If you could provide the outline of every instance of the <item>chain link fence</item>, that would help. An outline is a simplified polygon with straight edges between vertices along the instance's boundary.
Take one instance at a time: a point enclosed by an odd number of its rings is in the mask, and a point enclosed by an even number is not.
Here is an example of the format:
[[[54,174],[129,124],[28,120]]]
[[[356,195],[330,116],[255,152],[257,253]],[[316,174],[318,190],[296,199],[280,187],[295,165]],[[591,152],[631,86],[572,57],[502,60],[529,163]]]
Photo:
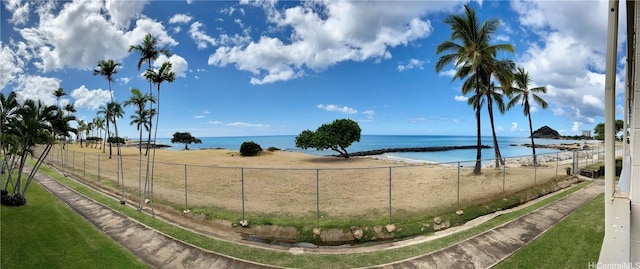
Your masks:
[[[145,179],[147,164],[146,158],[122,158],[122,170],[119,177],[118,158],[115,154],[110,158],[104,154],[94,154],[66,150],[57,145],[48,155],[47,162],[67,173],[85,178],[88,182],[109,187],[120,197],[124,188],[126,199],[144,206],[144,199],[186,210],[201,209],[229,211],[242,216],[242,221],[249,216],[275,215],[299,219],[309,225],[322,226],[323,221],[351,218],[387,219],[392,224],[394,215],[419,212],[439,212],[450,209],[458,209],[508,196],[515,193],[550,181],[560,176],[571,175],[588,166],[602,162],[604,158],[604,147],[537,155],[537,166],[533,165],[532,156],[504,158],[505,165],[496,168],[494,159],[483,160],[482,175],[473,175],[474,161],[465,161],[446,163],[411,163],[382,167],[321,169],[228,167],[181,164],[156,161],[152,180],[147,186]]]

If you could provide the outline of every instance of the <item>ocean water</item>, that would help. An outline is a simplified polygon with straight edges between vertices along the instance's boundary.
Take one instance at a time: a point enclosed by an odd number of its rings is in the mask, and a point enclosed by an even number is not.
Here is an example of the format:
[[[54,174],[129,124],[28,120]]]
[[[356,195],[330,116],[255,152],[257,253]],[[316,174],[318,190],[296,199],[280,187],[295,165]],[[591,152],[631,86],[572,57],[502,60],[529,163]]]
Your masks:
[[[475,146],[477,142],[475,136],[418,135],[362,135],[360,142],[355,142],[347,148],[347,152],[354,152],[390,148],[424,147],[461,146]],[[237,137],[200,137],[202,144],[190,144],[189,148],[193,150],[201,149],[220,148],[239,150],[241,144],[246,141],[253,141],[259,144],[264,149],[271,147],[276,147],[283,150],[318,155],[333,155],[338,153],[331,150],[318,151],[313,149],[303,150],[295,147],[295,135],[284,135],[280,136],[259,136]],[[441,163],[476,160],[476,149],[467,150],[456,150],[431,152],[386,153],[383,157],[394,159],[422,161]],[[531,156],[532,149],[521,145],[530,143],[530,138],[524,137],[498,137],[500,150],[503,157],[514,157]],[[494,158],[493,142],[490,136],[482,136],[482,144],[493,147],[482,151],[482,158],[488,161]],[[578,140],[535,139],[535,144],[556,144],[581,143],[584,141]],[[172,146],[169,150],[180,150],[184,149],[184,144],[171,144],[170,138],[159,138],[158,143]],[[559,152],[555,149],[537,148],[536,154],[547,154]]]

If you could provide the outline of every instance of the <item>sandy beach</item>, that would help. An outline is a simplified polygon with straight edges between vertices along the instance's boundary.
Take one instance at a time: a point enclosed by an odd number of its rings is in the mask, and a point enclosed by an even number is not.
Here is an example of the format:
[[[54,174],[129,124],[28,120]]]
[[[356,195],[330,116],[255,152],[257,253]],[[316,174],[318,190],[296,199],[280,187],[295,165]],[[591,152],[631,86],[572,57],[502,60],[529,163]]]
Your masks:
[[[186,205],[190,208],[197,207],[221,208],[232,211],[241,211],[243,207],[247,213],[308,217],[314,216],[318,207],[323,217],[363,216],[384,215],[391,207],[393,213],[435,211],[455,208],[459,202],[461,206],[492,200],[551,180],[558,175],[565,175],[565,167],[571,166],[570,152],[539,157],[540,165],[535,169],[527,158],[507,160],[507,167],[498,169],[486,165],[481,176],[472,174],[473,162],[461,163],[461,167],[389,159],[378,156],[343,158],[310,155],[296,152],[278,151],[264,151],[260,156],[243,157],[236,151],[220,149],[192,150],[177,150],[157,149],[154,177],[154,198],[175,205]],[[108,159],[109,147],[104,154],[97,148],[85,148],[71,143],[62,154],[58,146],[50,154],[54,162],[60,162],[60,154],[64,155],[64,166],[71,168],[79,175],[85,175],[92,180],[103,180],[116,181],[116,146],[113,147],[114,158]],[[136,147],[122,147],[124,182],[129,200],[138,200],[139,186],[139,170],[146,170],[146,156],[142,156],[143,162],[139,162],[140,156]],[[595,157],[584,155],[585,162]]]

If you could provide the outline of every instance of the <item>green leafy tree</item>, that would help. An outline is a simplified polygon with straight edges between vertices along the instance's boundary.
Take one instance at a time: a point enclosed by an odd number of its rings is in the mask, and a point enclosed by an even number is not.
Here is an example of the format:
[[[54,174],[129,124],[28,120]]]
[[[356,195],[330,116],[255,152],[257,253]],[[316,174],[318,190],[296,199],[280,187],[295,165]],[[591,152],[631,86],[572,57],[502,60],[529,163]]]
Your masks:
[[[530,136],[531,140],[534,165],[537,165],[537,158],[535,148],[533,133],[533,129],[530,110],[531,110],[531,99],[544,109],[548,108],[548,105],[546,101],[537,94],[542,93],[546,93],[547,91],[546,87],[541,87],[529,88],[531,81],[529,74],[521,67],[519,67],[514,75],[513,85],[508,92],[511,98],[507,106],[508,109],[519,103],[522,103],[524,115],[528,117],[528,121],[530,129]]]
[[[172,139],[171,138],[171,143],[183,143],[185,146],[184,150],[189,150],[188,145],[192,143],[200,144],[203,142],[199,139],[194,137],[188,132],[176,132],[175,134],[174,132]]]
[[[358,124],[358,123],[350,119],[338,119],[329,124],[322,124],[315,132],[308,130],[301,132],[295,139],[296,146],[303,149],[314,148],[321,151],[327,149],[335,150],[341,156],[348,160],[349,155],[346,149],[354,142],[359,142],[361,137],[361,129]]]
[[[595,127],[594,129],[595,139],[602,140],[604,140],[605,136],[605,124],[603,123],[598,123]],[[624,123],[623,120],[616,120],[615,123],[615,134],[613,135],[617,135],[620,131],[622,131],[624,127]]]
[[[514,52],[513,46],[509,44],[489,44],[500,24],[497,19],[493,19],[479,23],[474,10],[466,3],[464,15],[450,15],[443,21],[450,26],[452,31],[450,39],[445,41],[438,45],[436,50],[437,54],[448,53],[441,56],[436,63],[436,71],[439,72],[452,63],[457,69],[452,80],[465,79],[461,92],[465,94],[473,92],[471,105],[475,111],[477,135],[477,150],[474,174],[480,174],[482,165],[481,160],[482,145],[481,140],[481,112],[483,96],[489,87],[492,76],[497,76],[500,82],[504,81],[499,77],[507,75],[500,70],[504,66],[496,59],[498,52],[504,51],[509,52]]]

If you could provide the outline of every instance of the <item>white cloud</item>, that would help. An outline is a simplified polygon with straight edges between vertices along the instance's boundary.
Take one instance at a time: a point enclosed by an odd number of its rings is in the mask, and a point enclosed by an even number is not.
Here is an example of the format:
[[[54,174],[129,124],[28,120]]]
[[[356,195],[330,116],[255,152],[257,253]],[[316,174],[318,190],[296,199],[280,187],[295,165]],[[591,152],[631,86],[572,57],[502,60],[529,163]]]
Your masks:
[[[198,119],[206,117],[203,115],[197,115],[193,117],[197,119]]]
[[[56,105],[56,99],[53,93],[56,89],[60,88],[60,80],[56,78],[37,76],[25,76],[27,75],[18,77],[17,86],[13,89],[16,93],[18,101],[21,103],[28,99],[36,101],[40,100],[46,105]]]
[[[511,125],[510,131],[515,132],[513,131],[518,131],[518,123],[514,122],[512,122]]]
[[[186,72],[188,69],[188,64],[186,60],[182,57],[176,54],[172,54],[168,59],[165,55],[161,55],[153,62],[152,66],[156,68],[158,68],[165,62],[171,62],[172,66],[172,71],[176,73],[176,77],[186,77]]]
[[[3,2],[7,10],[12,13],[12,17],[8,21],[16,25],[25,24],[28,22],[29,18],[30,2],[24,3],[20,0],[8,0]]]
[[[207,124],[215,125],[219,125],[224,123],[220,121],[219,121],[207,121]]]
[[[497,126],[496,128],[496,132],[504,132],[504,128],[501,126]]]
[[[575,123],[574,121],[572,127],[571,131],[574,133],[578,133],[580,131],[581,123],[577,121]]]
[[[126,85],[130,82],[132,78],[130,77],[123,77],[121,78],[117,78],[116,80],[120,82],[122,85]]]
[[[450,70],[443,71],[438,73],[439,76],[443,76],[454,77],[457,71],[453,69],[448,69]]]
[[[142,10],[148,1],[146,0],[127,1],[113,0],[106,0],[105,7],[108,12],[110,16],[110,21],[115,24],[118,29],[125,30],[129,28],[131,20],[139,16]]]
[[[185,14],[176,14],[170,18],[169,21],[170,24],[185,24],[190,22],[190,21],[194,18],[190,16]]]
[[[604,83],[604,75],[606,52],[606,41],[608,6],[608,2],[604,1],[587,2],[563,1],[513,1],[511,5],[518,15],[522,30],[530,34],[532,40],[522,40],[530,45],[519,58],[519,65],[524,67],[529,73],[534,85],[545,85],[549,92],[540,96],[552,106],[554,115],[565,117],[571,122],[586,124],[594,122],[596,117],[603,117]],[[576,20],[577,17],[588,18],[590,20]],[[621,27],[625,27],[626,22],[621,19]]]
[[[346,106],[340,106],[331,104],[327,105],[322,104],[318,104],[316,107],[320,109],[321,109],[332,112],[339,112],[343,114],[356,114],[357,112],[358,111],[354,109]]]
[[[208,35],[202,30],[201,29],[204,25],[200,22],[195,22],[190,26],[189,33],[191,37],[197,45],[198,49],[203,49],[208,47],[208,45],[216,46],[218,44],[217,43],[216,39]]]
[[[365,115],[367,119],[372,120],[374,117],[376,113],[372,110],[366,110],[361,113]]]
[[[309,2],[282,10],[274,7],[274,3],[266,2],[241,2],[264,8],[268,18],[269,27],[275,30],[286,29],[291,31],[291,35],[284,39],[262,34],[257,40],[252,40],[247,43],[231,46],[220,46],[209,58],[209,64],[223,67],[232,64],[239,70],[252,72],[251,84],[262,84],[288,80],[303,76],[308,69],[318,72],[343,61],[360,61],[371,60],[378,61],[392,58],[389,48],[407,45],[414,41],[429,36],[432,31],[431,22],[423,19],[426,13],[459,4],[454,2],[411,1],[399,2],[390,5],[386,2],[368,1],[349,2],[345,1]]]
[[[238,122],[234,122],[226,124],[227,126],[243,128],[270,128],[270,125],[266,124],[262,124],[258,123],[259,124],[254,123]]]
[[[454,98],[457,101],[462,102],[466,102],[468,99],[469,98],[465,96],[455,95]]]
[[[97,110],[101,106],[105,104],[110,101],[111,96],[109,91],[100,89],[94,90],[90,90],[85,87],[85,85],[83,85],[76,89],[71,92],[71,96],[76,100],[75,103],[76,108],[85,108],[91,110]]]
[[[19,75],[23,72],[24,68],[24,61],[18,56],[14,50],[5,45],[0,42],[0,75],[0,90],[4,89],[9,83],[14,82]]]
[[[410,70],[415,68],[419,69],[423,69],[423,64],[426,62],[416,59],[410,59],[407,64],[402,64],[402,63],[397,66],[397,70],[401,72],[406,70]]]

